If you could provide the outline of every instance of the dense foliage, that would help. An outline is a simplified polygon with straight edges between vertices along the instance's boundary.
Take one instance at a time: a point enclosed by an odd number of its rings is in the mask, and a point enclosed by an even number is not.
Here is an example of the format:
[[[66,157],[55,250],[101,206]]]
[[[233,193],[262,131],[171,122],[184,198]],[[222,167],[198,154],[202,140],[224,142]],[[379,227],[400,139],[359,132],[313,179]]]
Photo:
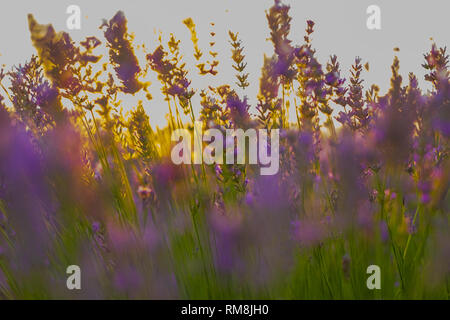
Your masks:
[[[423,93],[414,74],[405,82],[399,74],[400,60],[394,58],[390,89],[383,96],[377,86],[365,87],[363,82],[364,64],[356,57],[349,80],[342,77],[338,58],[332,55],[326,64],[319,63],[313,43],[314,22],[308,20],[304,41],[296,45],[289,38],[291,18],[288,7],[277,1],[266,13],[274,55],[264,57],[257,104],[251,107],[245,93],[249,85],[244,44],[236,33],[230,31],[230,47],[237,83],[199,89],[192,88],[188,73],[197,71],[203,77],[219,77],[213,34],[210,48],[200,48],[193,19],[183,21],[191,33],[197,65],[190,71],[180,55],[179,41],[172,35],[168,44],[161,41],[141,62],[137,57],[125,15],[120,12],[102,25],[104,41],[91,36],[77,45],[68,34],[39,24],[29,15],[31,38],[37,53],[27,63],[1,73],[0,120],[0,297],[5,299],[26,298],[293,298],[406,299],[429,298],[448,299],[450,292],[449,182],[450,90],[449,56],[435,44],[425,56],[426,79],[433,88]],[[174,165],[171,160],[171,132],[178,128],[192,129],[195,120],[202,120],[205,128],[253,128],[280,129],[280,170],[276,176],[260,176],[258,165]],[[142,79],[151,71],[157,74],[167,106],[155,105],[148,90],[150,84]],[[82,291],[69,291],[66,287],[66,267],[75,264],[82,268]],[[153,108],[168,108],[168,125],[163,129],[153,129],[148,120]],[[382,277],[382,290],[369,290],[366,286],[368,265],[379,265]],[[109,53],[109,63],[101,65],[97,50],[105,45]],[[129,96],[143,92],[146,98],[128,106]],[[193,113],[193,96],[200,96],[201,113]],[[288,117],[294,107],[296,118]]]

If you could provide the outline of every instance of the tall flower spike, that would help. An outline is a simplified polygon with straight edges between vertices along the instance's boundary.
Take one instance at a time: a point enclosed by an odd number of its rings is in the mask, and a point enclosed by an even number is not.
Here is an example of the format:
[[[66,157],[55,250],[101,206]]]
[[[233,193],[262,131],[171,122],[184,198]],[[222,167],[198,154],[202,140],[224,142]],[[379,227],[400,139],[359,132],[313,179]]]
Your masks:
[[[315,24],[311,21],[307,21],[307,25],[305,43],[296,51],[297,75],[297,79],[299,86],[297,93],[301,102],[301,106],[299,107],[299,111],[302,124],[309,127],[313,126],[314,119],[317,115],[320,106],[323,110],[329,112],[329,110],[322,108],[327,102],[329,93],[325,85],[324,73],[322,69],[322,65],[318,62],[315,56],[315,51],[311,47],[310,36],[313,31],[311,27]]]
[[[365,103],[363,95],[363,87],[362,83],[361,74],[363,67],[360,57],[356,57],[353,65],[350,71],[351,74],[348,97],[346,101],[350,109],[348,112],[340,112],[339,116],[336,119],[340,122],[348,126],[353,130],[363,130],[367,128],[369,124],[370,118],[369,110]]]
[[[54,84],[60,88],[67,89],[77,92],[81,90],[80,80],[75,77],[73,67],[80,57],[79,51],[74,45],[68,34],[64,32],[56,33],[52,25],[39,25],[32,14],[28,15],[29,28],[33,45],[36,49],[46,75]]]
[[[249,86],[249,82],[247,81],[249,74],[244,72],[248,63],[244,62],[245,56],[243,52],[244,47],[242,45],[242,41],[238,39],[238,33],[234,33],[231,31],[229,31],[230,43],[232,47],[231,52],[232,52],[233,68],[239,73],[235,75],[237,79],[236,85],[244,90]]]
[[[275,74],[276,56],[268,57],[264,54],[264,61],[260,80],[260,84],[259,93],[257,97],[258,101],[257,109],[259,114],[258,117],[260,122],[262,122],[265,126],[269,126],[271,121],[275,119],[277,115],[281,108],[281,99],[278,98],[278,95],[280,84],[279,78]]]
[[[449,60],[449,56],[446,52],[446,47],[438,49],[434,42],[429,53],[425,54],[424,57],[426,61],[422,66],[430,72],[425,75],[425,80],[431,82],[436,89],[439,82],[448,83],[450,75],[450,71],[448,69]]]
[[[153,160],[157,157],[158,153],[154,144],[154,134],[149,122],[149,116],[145,113],[141,100],[135,110],[131,111],[127,126],[131,137],[131,141],[134,148],[138,153],[144,161],[148,161]]]
[[[391,86],[389,90],[390,102],[391,105],[400,108],[402,103],[403,98],[405,94],[405,90],[402,86],[402,77],[399,72],[400,68],[400,63],[399,58],[395,55],[394,60],[392,66],[391,65],[392,74],[390,82],[391,82]]]
[[[290,6],[281,4],[281,0],[275,0],[274,5],[266,12],[266,16],[270,30],[270,39],[274,46],[274,51],[278,58],[275,70],[277,76],[282,77],[283,84],[291,82],[295,76],[296,72],[293,67],[294,53],[294,49],[291,45],[291,40],[288,39],[291,27],[290,24],[292,19],[289,15]]]
[[[332,88],[334,92],[333,102],[339,105],[344,106],[346,105],[345,95],[348,89],[344,87],[344,82],[345,84],[346,79],[340,77],[340,65],[335,54],[330,57],[330,61],[327,65],[327,69],[328,73],[325,76],[325,80],[326,84]]]
[[[194,48],[194,58],[198,61],[199,61],[203,54],[200,50],[198,44],[198,40],[197,33],[195,27],[196,27],[194,22],[192,18],[188,18],[184,20],[183,19],[183,24],[188,28],[191,34],[191,40],[193,44]]]
[[[191,81],[187,77],[188,72],[185,68],[185,63],[183,63],[179,50],[179,45],[180,41],[175,38],[172,33],[168,43],[170,54],[164,50],[162,43],[153,53],[148,54],[147,57],[151,69],[158,73],[158,78],[163,85],[162,91],[168,101],[169,96],[178,98],[185,114],[191,113],[190,105],[189,101],[196,92],[190,88]]]
[[[219,61],[214,58],[218,54],[211,49],[210,54],[213,58],[213,61],[200,62],[200,58],[204,55],[199,48],[198,44],[198,40],[195,23],[194,23],[192,18],[188,18],[183,21],[183,23],[189,30],[191,34],[191,40],[193,44],[194,48],[194,58],[199,62],[197,66],[200,75],[208,75],[206,74],[216,75],[218,71],[214,69],[219,65]],[[214,41],[211,41],[210,46],[213,47],[215,43]],[[214,38],[215,34],[213,31],[211,34],[212,38]],[[214,26],[214,24],[211,25]]]
[[[210,45],[209,55],[211,59],[211,60],[206,61],[209,66],[208,74],[209,73],[213,75],[217,75],[218,71],[214,69],[217,68],[219,64],[219,60],[217,58],[218,52],[214,51],[215,43],[216,45],[215,38],[216,34],[214,31],[215,24],[214,23],[210,23],[210,25],[212,30],[210,33],[210,41],[209,45]]]
[[[136,58],[132,44],[132,37],[127,31],[127,21],[123,12],[119,11],[109,22],[104,22],[100,28],[105,28],[104,35],[108,43],[110,59],[111,64],[113,65],[117,76],[123,84],[122,92],[134,94],[146,86],[138,80],[141,69]]]
[[[30,128],[34,134],[42,134],[51,127],[55,125],[56,121],[62,117],[64,113],[59,94],[58,89],[44,78],[42,65],[39,61],[38,57],[33,55],[29,62],[14,68],[12,71],[7,73],[11,82],[11,96],[14,109],[19,116],[22,122]]]

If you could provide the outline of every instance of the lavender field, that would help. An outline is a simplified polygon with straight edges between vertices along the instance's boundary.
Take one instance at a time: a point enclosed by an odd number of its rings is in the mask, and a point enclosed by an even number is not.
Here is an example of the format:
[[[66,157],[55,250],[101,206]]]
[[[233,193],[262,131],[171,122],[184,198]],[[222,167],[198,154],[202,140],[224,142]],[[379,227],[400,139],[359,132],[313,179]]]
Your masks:
[[[328,61],[319,61],[314,43],[315,22],[305,21],[304,39],[291,39],[290,7],[277,0],[266,12],[268,30],[274,55],[249,57],[237,30],[229,31],[229,39],[217,39],[212,30],[208,47],[200,45],[194,19],[188,18],[183,22],[191,36],[195,65],[185,64],[176,35],[143,48],[136,45],[122,11],[100,24],[104,38],[89,37],[78,44],[67,34],[28,16],[30,38],[36,53],[17,67],[0,70],[0,299],[450,299],[450,160],[450,83],[449,56],[443,43],[424,48],[423,67],[426,71],[425,79],[419,79],[411,72],[406,80],[400,75],[401,61],[393,54],[390,85],[386,92],[364,81],[364,74],[370,70],[370,62],[356,56],[347,78],[338,59],[331,51]],[[172,133],[178,129],[195,130],[194,122],[201,121],[204,129],[256,129],[279,130],[279,171],[273,175],[260,175],[261,164],[175,164],[172,160]],[[215,41],[228,42],[236,82],[199,88],[192,86],[191,75],[221,79]],[[251,59],[264,59],[257,96],[249,100],[247,63]],[[81,271],[81,290],[68,290],[67,267],[77,265]],[[378,288],[368,288],[368,266],[379,266],[381,281]],[[155,108],[167,113],[167,123],[162,129],[149,123]],[[164,104],[157,103],[148,88],[160,84]],[[149,74],[157,75],[158,84],[146,80]],[[419,88],[419,80],[429,84],[429,88]],[[136,53],[145,50],[144,59]],[[107,63],[100,58],[105,51]]]

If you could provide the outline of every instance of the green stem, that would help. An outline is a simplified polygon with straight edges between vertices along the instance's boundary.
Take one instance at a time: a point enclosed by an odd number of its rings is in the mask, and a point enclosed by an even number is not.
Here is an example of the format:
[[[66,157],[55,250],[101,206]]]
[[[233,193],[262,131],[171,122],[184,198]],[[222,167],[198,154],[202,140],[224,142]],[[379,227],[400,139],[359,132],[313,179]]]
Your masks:
[[[408,237],[407,241],[403,254],[403,259],[405,259],[410,242],[412,237],[412,233],[410,233]],[[420,203],[417,207],[412,223],[412,225],[415,225],[416,220],[419,212],[420,206],[421,208]]]

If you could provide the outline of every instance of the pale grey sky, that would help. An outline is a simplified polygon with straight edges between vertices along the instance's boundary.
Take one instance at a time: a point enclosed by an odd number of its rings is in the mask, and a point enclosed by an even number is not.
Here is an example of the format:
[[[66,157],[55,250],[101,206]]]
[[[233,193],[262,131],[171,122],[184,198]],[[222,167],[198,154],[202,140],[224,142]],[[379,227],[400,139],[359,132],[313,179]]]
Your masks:
[[[247,92],[250,101],[254,103],[259,84],[260,71],[264,53],[271,54],[273,49],[267,40],[269,32],[264,11],[274,4],[271,0],[88,0],[13,0],[3,5],[0,14],[0,63],[8,67],[26,61],[34,51],[31,45],[27,22],[27,14],[32,12],[40,24],[52,23],[57,31],[66,30],[76,42],[92,34],[103,40],[102,33],[98,28],[103,18],[109,19],[119,10],[123,10],[129,22],[128,29],[136,34],[135,44],[144,44],[152,51],[156,49],[158,29],[167,37],[172,31],[182,42],[182,50],[191,73],[194,87],[201,88],[211,84],[215,85],[234,82],[234,71],[231,67],[227,30],[239,32],[245,46],[251,85]],[[450,43],[450,0],[284,0],[284,4],[291,4],[292,26],[291,38],[295,44],[302,42],[307,18],[316,22],[313,44],[322,63],[326,63],[330,54],[336,54],[344,71],[348,70],[357,55],[370,64],[370,72],[364,74],[367,86],[376,82],[384,91],[389,84],[390,68],[394,54],[399,56],[401,64],[401,73],[406,77],[409,72],[417,73],[422,87],[424,71],[420,66],[423,62],[423,55],[431,46],[430,36],[442,47]],[[215,22],[216,44],[220,59],[219,74],[215,79],[198,77],[195,70],[189,33],[181,21],[188,17],[192,17],[197,26],[201,46],[205,52],[209,41],[210,22]],[[166,106],[160,97],[158,83],[154,77],[151,92],[155,99],[144,105],[153,123],[163,125]],[[66,27],[66,8],[72,4],[80,5],[82,12],[82,30],[69,32]],[[367,7],[373,4],[380,6],[382,30],[371,31],[366,28]],[[123,101],[126,108],[134,106],[135,101]],[[395,54],[393,47],[399,47],[401,51]]]

